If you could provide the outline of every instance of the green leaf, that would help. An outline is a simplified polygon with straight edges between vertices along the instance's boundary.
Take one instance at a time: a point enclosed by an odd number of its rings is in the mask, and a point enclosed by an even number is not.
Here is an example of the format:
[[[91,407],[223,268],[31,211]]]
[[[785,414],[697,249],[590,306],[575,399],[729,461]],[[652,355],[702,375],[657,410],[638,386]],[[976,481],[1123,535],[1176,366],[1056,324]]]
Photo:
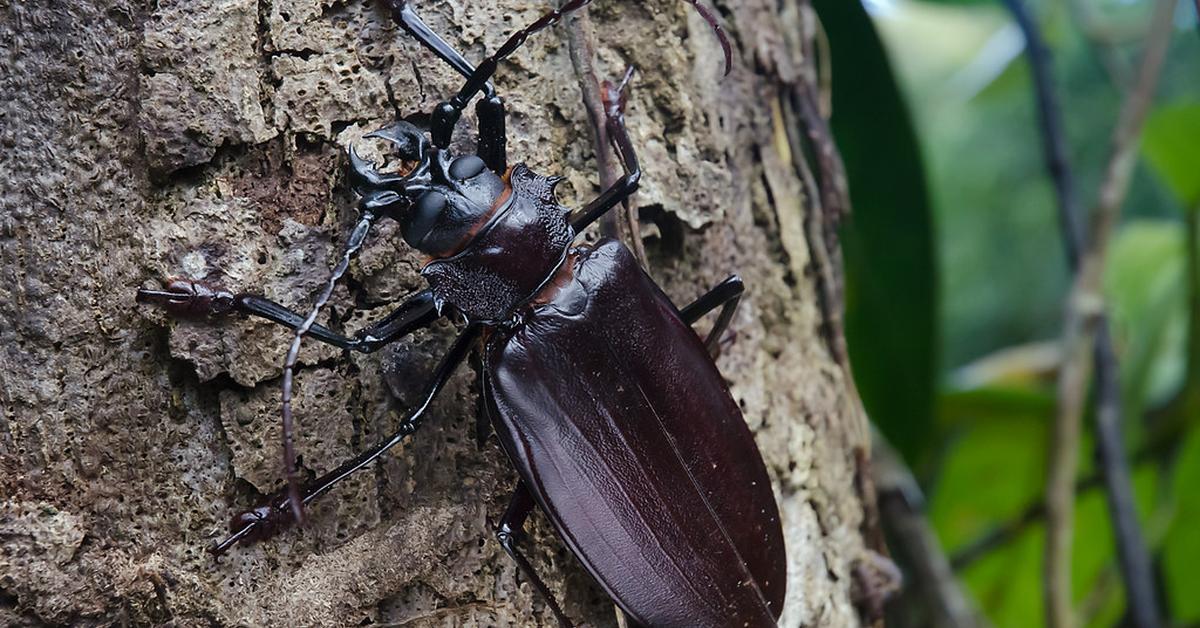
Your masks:
[[[1173,491],[1176,509],[1172,524],[1166,538],[1162,552],[1167,594],[1174,618],[1178,623],[1191,623],[1200,621],[1200,571],[1197,564],[1200,559],[1200,492],[1197,487],[1200,482],[1200,430],[1192,430],[1179,455],[1173,473]]]
[[[951,554],[995,527],[1007,523],[1043,498],[1049,422],[1020,411],[969,425],[947,453],[937,484],[930,496],[929,515],[942,542]],[[1008,544],[994,549],[959,573],[987,618],[998,628],[1034,626],[1043,624],[1042,570],[1045,532],[1043,519],[1039,518]],[[1072,561],[1072,592],[1074,601],[1087,612],[1088,626],[1114,626],[1125,610],[1105,492],[1096,488],[1077,496]],[[1144,521],[1151,508],[1158,475],[1151,464],[1135,470],[1134,481],[1139,513]],[[1085,439],[1080,452],[1091,451],[1092,444]]]
[[[1055,408],[1055,400],[1052,392],[1030,388],[994,386],[990,387],[942,392],[938,400],[938,422],[943,431],[967,428],[988,421],[1003,422],[1010,421],[1015,417],[1030,418],[1048,423],[1053,416]]]
[[[931,4],[965,5],[983,5],[994,4],[994,0],[925,0]]]
[[[834,82],[832,127],[846,166],[854,212],[842,232],[846,278],[846,332],[855,379],[872,420],[910,462],[918,459],[929,441],[934,411],[934,383],[937,379],[936,354],[936,271],[930,209],[923,165],[909,114],[874,26],[861,3],[843,0],[819,0],[814,3],[830,39]]]
[[[993,420],[976,422],[967,427],[953,443],[942,464],[937,483],[931,492],[930,516],[945,547],[952,552],[991,529],[996,524],[1016,517],[1025,506],[1039,499],[1044,487],[1048,425],[1042,417],[1015,413],[1004,417],[996,416]]]
[[[1143,153],[1154,170],[1182,204],[1188,208],[1200,208],[1200,160],[1197,156],[1197,150],[1200,145],[1200,103],[1189,102],[1161,106],[1151,114],[1146,123],[1143,141]]]
[[[1141,416],[1143,408],[1164,403],[1179,390],[1183,383],[1186,369],[1187,290],[1185,284],[1185,230],[1182,224],[1166,221],[1139,220],[1130,222],[1122,227],[1112,245],[1105,277],[1105,289],[1108,297],[1114,336],[1121,353],[1122,384],[1127,416]]]
[[[936,485],[930,494],[929,515],[943,545],[951,554],[1000,524],[1016,518],[1027,506],[1040,500],[1044,485],[1048,429],[1045,420],[1015,413],[1005,417],[997,416],[992,420],[973,423],[961,433],[947,453]],[[983,612],[997,627],[1039,625],[1041,616],[1040,574],[1042,535],[1035,525],[1007,545],[997,548],[971,565],[960,575]]]

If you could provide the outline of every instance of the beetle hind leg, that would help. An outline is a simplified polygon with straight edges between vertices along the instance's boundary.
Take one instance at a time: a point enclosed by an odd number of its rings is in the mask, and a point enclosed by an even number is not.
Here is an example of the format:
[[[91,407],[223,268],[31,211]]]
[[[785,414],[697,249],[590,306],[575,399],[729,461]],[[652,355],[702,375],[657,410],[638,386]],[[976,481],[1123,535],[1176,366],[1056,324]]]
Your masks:
[[[710,353],[715,356],[719,353],[719,343],[721,338],[731,321],[744,291],[744,284],[740,277],[734,274],[690,304],[681,309],[680,314],[681,318],[690,325],[694,323],[705,315],[718,307],[722,307],[716,322],[707,336],[704,342]]]
[[[572,628],[573,624],[566,616],[547,586],[538,575],[518,546],[520,540],[525,537],[524,524],[535,505],[533,498],[523,482],[519,482],[500,522],[495,531],[496,537],[503,549],[517,565],[519,570],[531,583],[548,605],[556,617],[560,628]]]

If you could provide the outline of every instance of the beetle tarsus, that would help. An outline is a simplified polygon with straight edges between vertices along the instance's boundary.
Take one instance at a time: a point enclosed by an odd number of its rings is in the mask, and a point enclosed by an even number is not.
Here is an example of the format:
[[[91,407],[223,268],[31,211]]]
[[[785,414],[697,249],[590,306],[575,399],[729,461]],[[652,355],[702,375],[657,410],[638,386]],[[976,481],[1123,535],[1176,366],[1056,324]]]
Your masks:
[[[609,81],[604,81],[601,87],[601,92],[606,118],[605,127],[611,144],[617,152],[625,174],[596,198],[579,211],[570,224],[577,234],[616,206],[624,202],[638,190],[642,170],[624,121],[624,108],[627,100],[626,89],[632,77],[633,67],[629,65],[620,83],[615,85]]]
[[[188,319],[192,319],[223,316],[236,310],[236,294],[205,282],[187,279],[177,278],[168,281],[166,286],[163,290],[139,289],[135,298],[136,302],[161,307],[174,317]]]

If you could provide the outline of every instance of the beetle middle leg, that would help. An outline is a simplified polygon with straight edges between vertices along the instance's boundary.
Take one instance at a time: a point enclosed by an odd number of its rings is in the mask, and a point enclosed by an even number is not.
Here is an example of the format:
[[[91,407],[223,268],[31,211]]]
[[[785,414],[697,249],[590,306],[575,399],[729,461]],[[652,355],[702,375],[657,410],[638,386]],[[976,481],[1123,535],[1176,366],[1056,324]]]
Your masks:
[[[706,347],[713,356],[717,353],[720,338],[730,323],[744,291],[744,284],[739,276],[733,275],[728,278],[690,304],[680,310],[680,316],[687,324],[692,324],[719,306],[721,310],[716,322],[704,341]]]
[[[504,514],[495,532],[497,539],[505,551],[517,565],[519,569],[531,583],[553,612],[561,628],[569,628],[573,625],[562,610],[550,590],[518,547],[518,542],[525,537],[524,523],[535,506],[535,501],[522,480],[517,485]]]
[[[426,411],[457,369],[467,358],[481,332],[479,324],[472,324],[462,331],[436,368],[420,402],[401,423],[396,431],[386,440],[350,459],[332,471],[326,473],[300,490],[300,501],[305,506],[333,488],[339,482],[373,462],[405,438],[412,435],[421,427]],[[236,543],[257,541],[268,538],[293,521],[290,496],[286,488],[257,507],[235,515],[230,526],[231,535],[214,547],[212,553],[220,555]]]
[[[625,124],[624,111],[626,100],[625,90],[632,76],[633,68],[629,67],[620,83],[615,85],[606,80],[602,86],[606,120],[605,123],[608,136],[622,163],[624,175],[596,198],[583,207],[570,222],[576,234],[580,232],[607,212],[627,199],[637,190],[642,173],[641,167]]]

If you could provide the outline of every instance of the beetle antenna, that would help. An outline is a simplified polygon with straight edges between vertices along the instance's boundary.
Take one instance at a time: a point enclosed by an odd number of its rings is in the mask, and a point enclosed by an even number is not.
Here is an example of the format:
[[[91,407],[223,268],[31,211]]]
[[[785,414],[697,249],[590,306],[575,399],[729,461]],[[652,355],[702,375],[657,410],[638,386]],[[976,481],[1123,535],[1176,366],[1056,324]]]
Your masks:
[[[332,271],[324,289],[315,301],[309,314],[302,324],[296,329],[284,363],[282,389],[282,437],[285,478],[287,482],[288,500],[293,516],[297,522],[303,522],[303,502],[300,497],[299,481],[296,466],[296,458],[293,439],[293,414],[291,405],[293,389],[294,372],[302,340],[314,323],[320,311],[329,300],[337,283],[347,270],[351,259],[361,248],[376,217],[371,211],[364,211],[349,238],[339,262]]]
[[[725,64],[724,73],[727,76],[732,71],[732,48],[726,32],[712,12],[697,0],[683,0],[693,7],[696,11],[706,22],[717,38],[721,46],[723,52]]]

